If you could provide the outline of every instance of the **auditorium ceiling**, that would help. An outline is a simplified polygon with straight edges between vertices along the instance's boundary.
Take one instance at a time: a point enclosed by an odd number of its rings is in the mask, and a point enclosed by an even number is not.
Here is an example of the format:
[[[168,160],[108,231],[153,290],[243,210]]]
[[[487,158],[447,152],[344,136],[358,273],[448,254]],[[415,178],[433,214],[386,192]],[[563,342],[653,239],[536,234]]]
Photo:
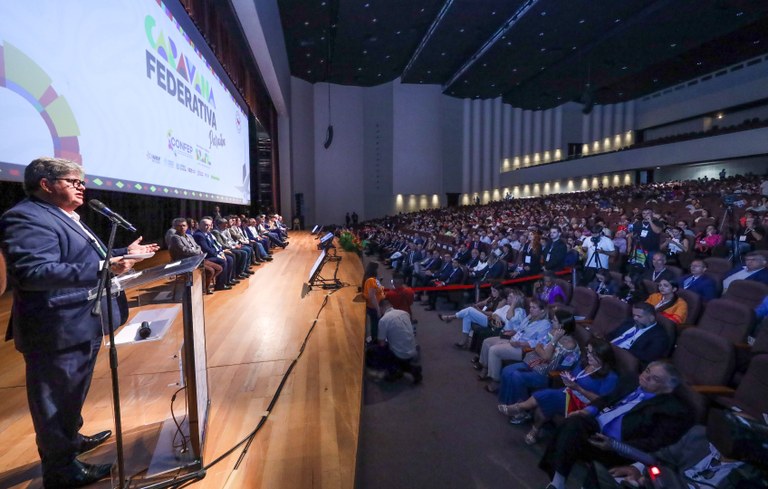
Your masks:
[[[461,98],[502,98],[505,102],[521,108],[539,110],[582,99],[588,89],[595,103],[606,104],[632,99],[663,89],[768,52],[768,1],[743,0],[278,0],[292,75],[313,83],[322,82],[359,86],[375,86],[401,77],[403,83],[441,85],[444,93]]]

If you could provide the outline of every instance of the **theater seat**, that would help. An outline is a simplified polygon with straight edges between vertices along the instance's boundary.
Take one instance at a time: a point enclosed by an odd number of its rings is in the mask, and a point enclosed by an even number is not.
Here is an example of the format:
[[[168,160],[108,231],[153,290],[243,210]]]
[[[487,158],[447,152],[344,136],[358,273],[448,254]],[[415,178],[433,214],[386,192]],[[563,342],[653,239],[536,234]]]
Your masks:
[[[703,259],[707,266],[707,271],[712,274],[716,276],[721,283],[723,278],[733,267],[733,266],[728,258],[710,257]]]
[[[735,346],[727,340],[712,333],[698,328],[689,328],[681,333],[673,357],[673,362],[688,383],[694,387],[698,385],[717,386],[727,385],[733,374],[735,367]]]
[[[744,411],[745,413],[758,419],[762,419],[762,413],[768,412],[768,374],[768,354],[763,354],[755,357],[751,360],[749,367],[741,382],[735,390],[725,388],[714,392],[718,392],[724,395],[716,397],[716,402],[728,408],[735,407]]]
[[[730,284],[723,297],[746,305],[749,307],[754,308],[761,303],[768,294],[768,285],[759,282],[748,280],[735,280]]]
[[[689,290],[683,289],[679,289],[677,292],[678,296],[684,300],[688,307],[687,311],[688,311],[686,322],[690,324],[695,324],[698,320],[702,311],[702,303],[701,296],[698,294]]]
[[[697,323],[697,327],[723,337],[733,343],[744,343],[755,322],[755,315],[754,310],[743,304],[724,298],[720,298],[708,302],[701,317]]]

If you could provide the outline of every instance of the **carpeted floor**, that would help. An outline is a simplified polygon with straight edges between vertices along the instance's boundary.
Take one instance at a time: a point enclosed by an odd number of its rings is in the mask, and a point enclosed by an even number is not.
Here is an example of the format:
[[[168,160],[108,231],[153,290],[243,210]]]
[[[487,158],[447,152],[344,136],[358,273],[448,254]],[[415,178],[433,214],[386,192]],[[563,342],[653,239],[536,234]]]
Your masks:
[[[452,305],[440,300],[436,311],[429,312],[419,305],[414,305],[414,316],[417,320],[417,340],[421,346],[424,381],[421,385],[413,385],[408,376],[394,383],[366,379],[359,441],[356,485],[357,489],[476,488],[544,488],[549,480],[537,466],[545,441],[529,448],[522,439],[531,426],[512,426],[497,410],[496,396],[486,392],[470,362],[473,354],[453,347],[460,336],[461,323],[458,319],[447,325],[438,319],[437,312],[452,312]],[[385,283],[389,283],[388,270],[381,268]],[[568,486],[579,487],[573,480]]]

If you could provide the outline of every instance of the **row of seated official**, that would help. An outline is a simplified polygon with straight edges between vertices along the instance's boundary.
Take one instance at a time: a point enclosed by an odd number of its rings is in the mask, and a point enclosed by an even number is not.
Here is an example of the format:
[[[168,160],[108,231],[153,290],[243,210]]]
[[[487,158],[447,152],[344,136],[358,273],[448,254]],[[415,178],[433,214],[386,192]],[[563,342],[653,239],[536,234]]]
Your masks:
[[[210,294],[217,290],[227,290],[253,274],[252,267],[272,260],[272,247],[276,245],[283,247],[287,246],[287,230],[280,230],[280,234],[259,230],[257,220],[252,218],[248,226],[243,226],[240,217],[232,215],[227,218],[217,218],[214,223],[213,218],[207,216],[200,219],[196,230],[190,232],[188,219],[180,217],[172,221],[172,232],[168,231],[166,238],[170,256],[174,260],[201,254],[205,254],[204,266],[206,278],[205,293]]]

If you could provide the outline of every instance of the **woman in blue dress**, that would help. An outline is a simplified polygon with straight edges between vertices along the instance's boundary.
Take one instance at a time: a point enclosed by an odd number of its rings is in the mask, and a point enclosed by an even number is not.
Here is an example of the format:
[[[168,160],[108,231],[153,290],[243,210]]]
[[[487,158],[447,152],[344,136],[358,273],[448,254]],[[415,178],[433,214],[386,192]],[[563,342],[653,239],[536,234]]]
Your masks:
[[[499,404],[499,411],[510,417],[511,424],[521,424],[533,417],[532,429],[525,436],[525,443],[531,445],[538,441],[539,432],[543,424],[557,415],[564,416],[589,404],[595,399],[611,392],[615,388],[618,378],[615,369],[615,358],[609,342],[593,337],[589,342],[586,349],[586,365],[571,372],[566,371],[561,374],[565,389],[541,389],[524,401],[513,404]]]

